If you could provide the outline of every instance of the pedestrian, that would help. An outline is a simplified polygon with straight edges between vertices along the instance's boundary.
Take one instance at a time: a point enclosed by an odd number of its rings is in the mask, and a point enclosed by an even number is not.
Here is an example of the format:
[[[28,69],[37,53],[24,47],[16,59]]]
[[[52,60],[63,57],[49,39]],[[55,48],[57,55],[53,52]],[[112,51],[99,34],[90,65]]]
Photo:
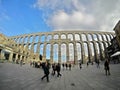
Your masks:
[[[80,61],[79,66],[79,68],[82,69],[82,65]]]
[[[53,63],[52,66],[52,75],[54,76],[55,75],[56,67],[55,63]]]
[[[87,68],[89,64],[89,61],[87,61]]]
[[[98,59],[97,64],[97,68],[100,68],[100,64],[99,66],[100,62]]]
[[[69,63],[69,70],[71,70],[71,63]]]
[[[44,62],[46,63],[42,63],[42,67],[44,72],[44,76],[40,79],[42,80],[46,77],[48,83],[49,81],[49,66],[48,62]]]
[[[66,69],[67,71],[68,64],[66,62],[65,67],[66,65]]]
[[[104,64],[104,67],[106,76],[111,74],[110,73],[109,60],[108,62],[107,58]]]
[[[65,64],[63,62],[62,65],[63,71],[64,69]]]
[[[61,69],[60,63],[59,63],[56,65],[57,77],[62,76],[60,73]]]

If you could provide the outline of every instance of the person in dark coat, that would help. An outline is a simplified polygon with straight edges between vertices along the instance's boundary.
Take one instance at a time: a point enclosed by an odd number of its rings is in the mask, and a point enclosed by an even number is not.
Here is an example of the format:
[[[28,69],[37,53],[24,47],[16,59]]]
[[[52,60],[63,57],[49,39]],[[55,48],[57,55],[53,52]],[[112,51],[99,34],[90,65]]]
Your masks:
[[[56,67],[55,63],[53,63],[52,66],[52,75],[54,76],[55,75]]]
[[[71,63],[69,63],[69,70],[71,70]]]
[[[42,64],[43,72],[44,70],[44,76],[40,79],[42,80],[46,77],[48,83],[49,81],[49,64],[46,62]]]
[[[106,58],[105,64],[104,62],[104,67],[106,75],[110,75],[110,71],[109,62]]]
[[[68,64],[66,62],[65,67],[66,65],[66,69],[67,71]]]
[[[79,66],[79,68],[82,69],[82,65],[80,61]]]
[[[65,64],[64,63],[62,65],[64,71],[64,69]]]
[[[87,68],[89,64],[89,61],[87,61]]]
[[[60,68],[60,63],[59,63],[56,65],[57,77],[62,76],[60,73],[61,67]]]

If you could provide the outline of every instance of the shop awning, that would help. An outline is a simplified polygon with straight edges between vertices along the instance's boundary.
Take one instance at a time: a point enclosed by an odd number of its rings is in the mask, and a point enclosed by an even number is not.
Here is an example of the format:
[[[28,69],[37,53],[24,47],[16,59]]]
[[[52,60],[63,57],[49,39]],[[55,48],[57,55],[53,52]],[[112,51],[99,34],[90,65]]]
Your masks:
[[[120,51],[117,52],[110,56],[112,57],[120,55]]]

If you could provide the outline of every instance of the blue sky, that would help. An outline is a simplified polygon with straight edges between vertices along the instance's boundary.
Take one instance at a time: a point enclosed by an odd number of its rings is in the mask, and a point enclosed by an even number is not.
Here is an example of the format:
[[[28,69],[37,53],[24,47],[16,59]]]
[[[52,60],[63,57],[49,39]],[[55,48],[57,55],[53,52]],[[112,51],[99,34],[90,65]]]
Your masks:
[[[48,27],[44,21],[42,14],[43,12],[39,10],[32,7],[32,6],[35,2],[35,0],[3,0],[2,2],[1,0],[0,9],[0,31],[4,34],[8,36],[23,34],[27,33],[42,32],[50,31],[51,29],[52,28]]]
[[[70,30],[70,29],[74,30],[78,29],[76,30],[101,31],[113,31],[113,28],[120,18],[119,19],[120,13],[119,14],[120,9],[119,4],[120,4],[120,0],[0,0],[0,33],[2,33],[8,36],[12,36],[29,33],[44,32],[49,32],[59,30],[59,31],[64,29],[64,31]]]

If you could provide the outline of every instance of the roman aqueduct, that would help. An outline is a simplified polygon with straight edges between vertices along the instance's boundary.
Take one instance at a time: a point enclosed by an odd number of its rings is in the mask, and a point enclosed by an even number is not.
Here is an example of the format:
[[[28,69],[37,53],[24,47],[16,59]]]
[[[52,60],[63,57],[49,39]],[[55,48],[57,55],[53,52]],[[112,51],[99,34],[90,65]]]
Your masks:
[[[90,31],[56,31],[52,32],[44,32],[28,34],[21,35],[9,37],[9,39],[14,40],[16,43],[13,44],[13,46],[20,46],[24,48],[19,52],[24,52],[24,51],[26,47],[36,56],[32,59],[37,60],[39,60],[39,56],[41,53],[42,57],[42,61],[49,60],[51,60],[51,62],[69,62],[78,63],[78,60],[81,60],[83,63],[87,61],[92,61],[103,60],[104,56],[104,52],[105,48],[111,44],[111,39],[116,35],[112,32],[108,32]],[[21,57],[22,57],[27,60],[32,58],[28,58],[29,53],[25,53],[28,55],[22,55],[16,54],[15,56],[16,58]]]

